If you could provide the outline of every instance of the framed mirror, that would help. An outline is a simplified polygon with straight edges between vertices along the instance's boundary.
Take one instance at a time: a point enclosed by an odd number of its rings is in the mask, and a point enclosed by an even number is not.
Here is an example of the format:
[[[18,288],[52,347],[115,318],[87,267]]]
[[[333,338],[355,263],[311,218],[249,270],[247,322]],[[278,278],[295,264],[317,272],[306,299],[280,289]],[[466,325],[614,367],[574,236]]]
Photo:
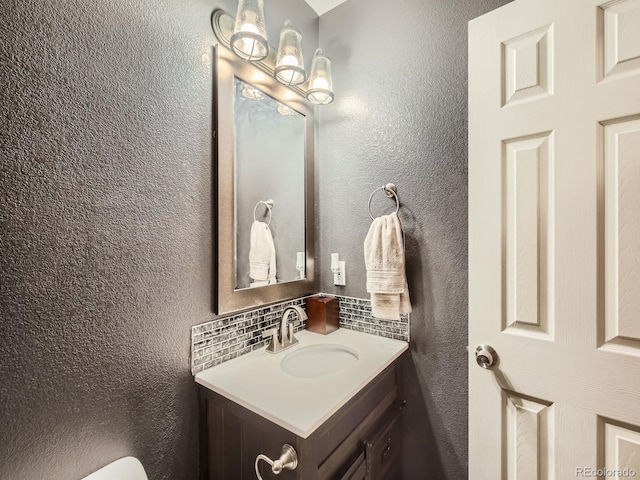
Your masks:
[[[217,287],[215,305],[216,313],[223,314],[314,292],[314,127],[313,108],[303,97],[278,82],[266,72],[240,59],[222,45],[215,48],[214,135],[217,197],[216,266]]]

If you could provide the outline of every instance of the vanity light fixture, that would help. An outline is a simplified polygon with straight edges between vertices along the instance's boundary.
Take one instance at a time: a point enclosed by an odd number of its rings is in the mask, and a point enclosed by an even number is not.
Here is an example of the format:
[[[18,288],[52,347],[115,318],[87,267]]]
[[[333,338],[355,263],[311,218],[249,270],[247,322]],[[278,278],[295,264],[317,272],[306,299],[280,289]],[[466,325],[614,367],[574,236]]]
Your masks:
[[[290,21],[288,19],[280,33],[280,38],[274,75],[277,80],[281,83],[288,86],[298,85],[302,83],[306,80],[306,74],[303,61],[301,41],[302,37],[301,33],[293,28]]]
[[[265,59],[269,53],[269,45],[266,38],[266,30],[264,18],[263,0],[239,0],[238,7],[234,28],[234,32],[230,39],[230,45],[235,54],[241,58],[248,61],[253,62]]]
[[[314,54],[306,97],[311,103],[318,105],[326,105],[332,102],[334,98],[332,87],[331,61],[329,57],[325,56],[319,47]]]
[[[296,115],[296,111],[294,110],[290,107],[281,103],[279,103],[277,107],[277,112],[284,116],[291,116]]]
[[[264,98],[264,94],[259,90],[258,89],[251,86],[252,85],[245,84],[241,91],[242,96],[249,99],[256,100],[261,100]]]
[[[239,0],[236,19],[219,8],[214,10],[211,21],[214,33],[221,44],[233,51],[238,57],[251,63],[315,105],[327,105],[334,100],[332,81],[331,60],[318,47],[311,62],[310,75],[305,71],[301,44],[302,34],[292,27],[291,21],[287,20],[280,33],[280,40],[276,56],[274,47],[270,46],[267,40],[264,16],[264,0]]]

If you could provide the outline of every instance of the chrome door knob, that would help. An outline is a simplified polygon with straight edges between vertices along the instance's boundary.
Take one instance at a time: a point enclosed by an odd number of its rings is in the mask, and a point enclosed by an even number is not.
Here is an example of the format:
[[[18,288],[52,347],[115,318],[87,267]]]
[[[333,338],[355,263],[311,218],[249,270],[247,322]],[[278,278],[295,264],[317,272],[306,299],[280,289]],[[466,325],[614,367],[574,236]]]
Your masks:
[[[479,366],[483,368],[488,369],[492,368],[495,364],[498,357],[497,353],[491,346],[482,344],[478,346],[475,351],[476,361]]]

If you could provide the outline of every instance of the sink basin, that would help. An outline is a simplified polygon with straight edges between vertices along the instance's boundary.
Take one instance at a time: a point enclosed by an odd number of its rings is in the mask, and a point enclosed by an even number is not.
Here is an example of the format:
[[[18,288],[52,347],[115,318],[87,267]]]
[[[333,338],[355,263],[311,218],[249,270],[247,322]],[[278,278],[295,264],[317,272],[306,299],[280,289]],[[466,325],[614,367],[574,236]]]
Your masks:
[[[359,356],[355,350],[344,345],[338,344],[316,344],[299,348],[285,356],[281,362],[280,367],[286,374],[300,378],[318,378],[355,365],[359,360]]]

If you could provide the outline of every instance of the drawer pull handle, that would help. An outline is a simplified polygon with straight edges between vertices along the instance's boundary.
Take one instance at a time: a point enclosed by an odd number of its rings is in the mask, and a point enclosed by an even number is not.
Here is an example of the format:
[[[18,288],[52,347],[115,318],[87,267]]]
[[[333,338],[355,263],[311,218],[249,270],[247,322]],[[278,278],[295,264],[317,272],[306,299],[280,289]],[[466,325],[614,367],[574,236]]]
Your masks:
[[[381,455],[381,463],[384,463],[386,459],[391,450],[391,438],[389,438],[385,446],[382,450]]]

